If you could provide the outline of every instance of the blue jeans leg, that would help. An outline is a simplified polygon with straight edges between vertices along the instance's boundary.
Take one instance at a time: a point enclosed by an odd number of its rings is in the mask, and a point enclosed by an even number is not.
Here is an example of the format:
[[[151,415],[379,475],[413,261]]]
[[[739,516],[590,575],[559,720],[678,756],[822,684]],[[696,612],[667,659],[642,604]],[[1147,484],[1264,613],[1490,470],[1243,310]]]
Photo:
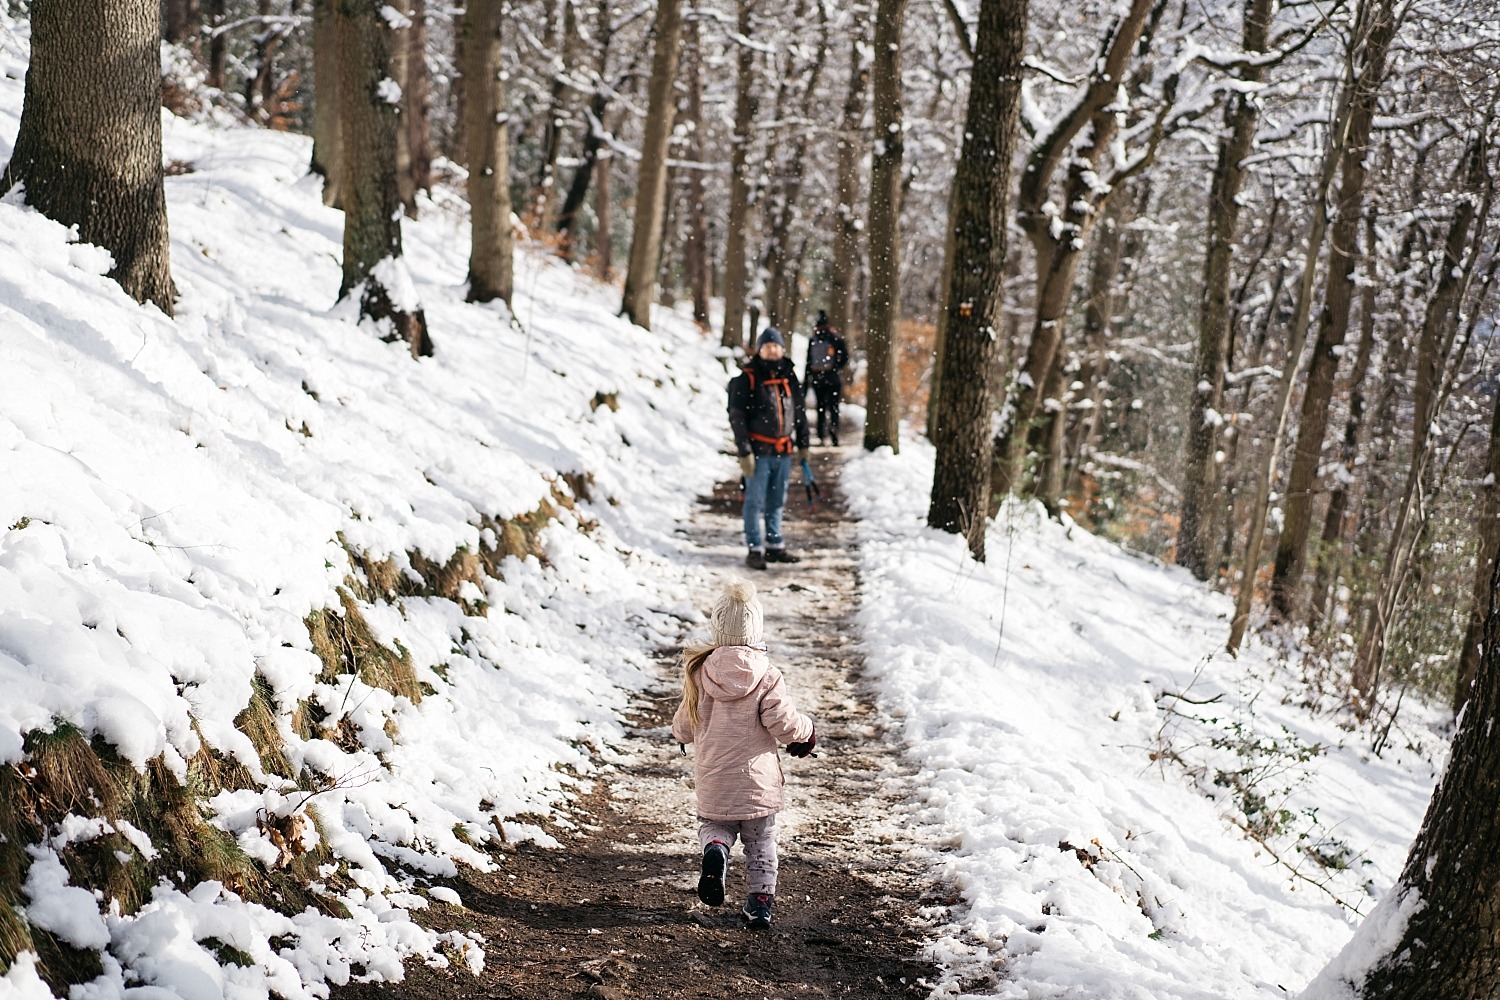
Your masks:
[[[746,480],[743,507],[743,521],[746,546],[751,549],[759,549],[768,544],[772,547],[781,547],[783,543],[781,527],[783,510],[790,476],[791,455],[758,455],[755,459],[755,472]]]

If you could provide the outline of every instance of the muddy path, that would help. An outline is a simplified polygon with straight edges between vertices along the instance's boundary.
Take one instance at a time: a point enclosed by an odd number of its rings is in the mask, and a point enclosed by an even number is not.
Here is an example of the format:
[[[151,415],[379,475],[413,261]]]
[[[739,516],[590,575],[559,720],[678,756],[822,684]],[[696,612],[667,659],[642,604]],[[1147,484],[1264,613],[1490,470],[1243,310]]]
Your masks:
[[[689,758],[680,753],[667,728],[679,696],[676,664],[665,651],[658,684],[634,703],[626,743],[616,747],[571,812],[574,828],[552,830],[563,847],[549,850],[525,843],[505,846],[495,873],[470,872],[445,884],[459,892],[463,906],[433,905],[420,918],[440,930],[479,931],[486,939],[487,966],[477,980],[466,971],[411,964],[406,981],[390,987],[354,986],[336,992],[341,999],[364,1000],[470,996],[498,1000],[565,997],[662,998],[926,997],[937,980],[937,969],[921,958],[926,930],[947,916],[941,888],[930,881],[931,848],[913,842],[910,771],[902,764],[896,741],[880,722],[864,684],[853,619],[858,599],[854,531],[838,493],[839,452],[818,448],[812,460],[824,497],[811,509],[794,481],[785,519],[789,547],[805,560],[756,573],[744,567],[737,483],[721,483],[679,530],[690,540],[705,583],[697,603],[706,608],[729,577],[753,578],[761,592],[770,649],[800,707],[818,720],[819,757],[785,761],[788,807],[780,819],[781,873],[771,930],[748,931],[737,914],[745,895],[743,856],[737,846],[732,860],[725,906],[706,908],[695,896],[698,860]]]

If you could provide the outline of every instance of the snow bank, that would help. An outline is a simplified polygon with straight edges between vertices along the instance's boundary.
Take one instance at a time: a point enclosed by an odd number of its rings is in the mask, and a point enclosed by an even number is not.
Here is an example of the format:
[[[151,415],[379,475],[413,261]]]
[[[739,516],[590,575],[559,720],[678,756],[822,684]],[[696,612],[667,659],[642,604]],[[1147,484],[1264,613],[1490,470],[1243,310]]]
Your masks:
[[[50,848],[37,853],[26,884],[31,920],[84,948],[103,948],[104,975],[84,992],[102,1000],[134,984],[158,985],[181,996],[319,996],[348,978],[397,979],[405,956],[483,964],[477,942],[445,940],[409,920],[424,879],[493,863],[482,849],[502,818],[552,811],[596,747],[618,735],[617,711],[646,679],[651,653],[697,615],[670,557],[674,522],[711,483],[721,435],[723,371],[690,321],[664,313],[650,334],[615,318],[619,297],[542,254],[517,254],[516,329],[504,307],[463,303],[469,229],[461,198],[440,191],[404,229],[410,292],[424,302],[437,356],[419,361],[353,325],[348,307],[337,303],[342,215],[322,205],[307,138],[257,130],[212,128],[164,114],[166,158],[184,165],[167,183],[174,277],[181,293],[175,320],[133,302],[103,276],[106,259],[12,197],[0,204],[0,650],[0,764],[23,761],[26,734],[66,724],[103,741],[138,770],[157,759],[181,779],[205,747],[246,768],[257,787],[225,791],[204,806],[210,821],[266,866],[286,849],[272,829],[299,809],[313,811],[291,851],[323,843],[348,876],[321,888],[350,915],[278,914],[214,884],[161,883],[141,910],[123,914],[74,885]],[[329,679],[304,623],[315,610],[341,608],[345,583],[366,584],[350,553],[411,575],[414,558],[437,565],[499,544],[493,526],[549,506],[555,517],[538,540],[545,558],[507,556],[499,573],[465,582],[461,602],[432,596],[352,603],[392,656],[406,655],[425,698],[398,696],[346,673]],[[25,26],[0,22],[0,162],[9,158],[22,104]],[[269,772],[238,719],[258,683],[269,695],[276,731],[296,782]],[[0,992],[34,995],[36,972],[29,957],[14,963]],[[510,837],[543,833],[509,821]],[[295,724],[298,708],[323,718]]]
[[[861,524],[864,645],[884,710],[897,717],[922,767],[928,819],[953,848],[942,863],[963,894],[962,917],[934,947],[951,970],[947,993],[992,974],[1000,997],[1183,1000],[1190,998],[1284,996],[1301,988],[1345,944],[1358,918],[1335,897],[1367,914],[1395,880],[1431,790],[1442,743],[1420,724],[1406,737],[1429,744],[1425,754],[1397,747],[1380,759],[1367,754],[1368,738],[1298,707],[1307,692],[1266,650],[1253,644],[1237,662],[1221,654],[1232,603],[1181,571],[1129,553],[1026,505],[1012,504],[990,528],[987,564],[972,563],[961,539],[924,527],[934,453],[925,441],[909,441],[898,458],[883,450],[852,462],[843,480]],[[1260,830],[1263,844],[1248,838],[1241,828]]]

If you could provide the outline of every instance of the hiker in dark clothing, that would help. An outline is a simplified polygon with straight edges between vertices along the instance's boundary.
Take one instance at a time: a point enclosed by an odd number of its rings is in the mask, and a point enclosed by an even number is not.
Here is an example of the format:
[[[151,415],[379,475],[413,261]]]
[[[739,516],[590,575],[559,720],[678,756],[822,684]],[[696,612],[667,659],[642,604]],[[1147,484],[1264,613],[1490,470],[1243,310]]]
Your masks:
[[[836,448],[839,443],[839,407],[842,391],[842,370],[848,363],[848,352],[844,338],[829,324],[826,312],[820,310],[809,345],[804,372],[806,384],[815,394],[817,414],[817,435],[820,446],[828,438]]]
[[[792,362],[786,357],[784,337],[775,327],[766,327],[757,340],[757,354],[728,385],[728,414],[744,479],[743,521],[748,552],[746,562],[751,568],[765,570],[768,562],[796,563],[801,559],[785,550],[781,527],[794,450],[804,462],[808,455],[808,430],[801,388]]]

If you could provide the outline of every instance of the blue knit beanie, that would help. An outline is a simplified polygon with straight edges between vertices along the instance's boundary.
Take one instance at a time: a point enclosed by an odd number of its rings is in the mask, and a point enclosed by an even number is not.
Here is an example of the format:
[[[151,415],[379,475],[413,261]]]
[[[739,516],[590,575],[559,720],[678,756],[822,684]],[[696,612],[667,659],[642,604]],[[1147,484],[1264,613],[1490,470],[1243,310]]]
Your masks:
[[[757,348],[769,343],[773,342],[785,348],[785,342],[783,336],[779,330],[773,326],[769,326],[761,332],[757,341]]]

